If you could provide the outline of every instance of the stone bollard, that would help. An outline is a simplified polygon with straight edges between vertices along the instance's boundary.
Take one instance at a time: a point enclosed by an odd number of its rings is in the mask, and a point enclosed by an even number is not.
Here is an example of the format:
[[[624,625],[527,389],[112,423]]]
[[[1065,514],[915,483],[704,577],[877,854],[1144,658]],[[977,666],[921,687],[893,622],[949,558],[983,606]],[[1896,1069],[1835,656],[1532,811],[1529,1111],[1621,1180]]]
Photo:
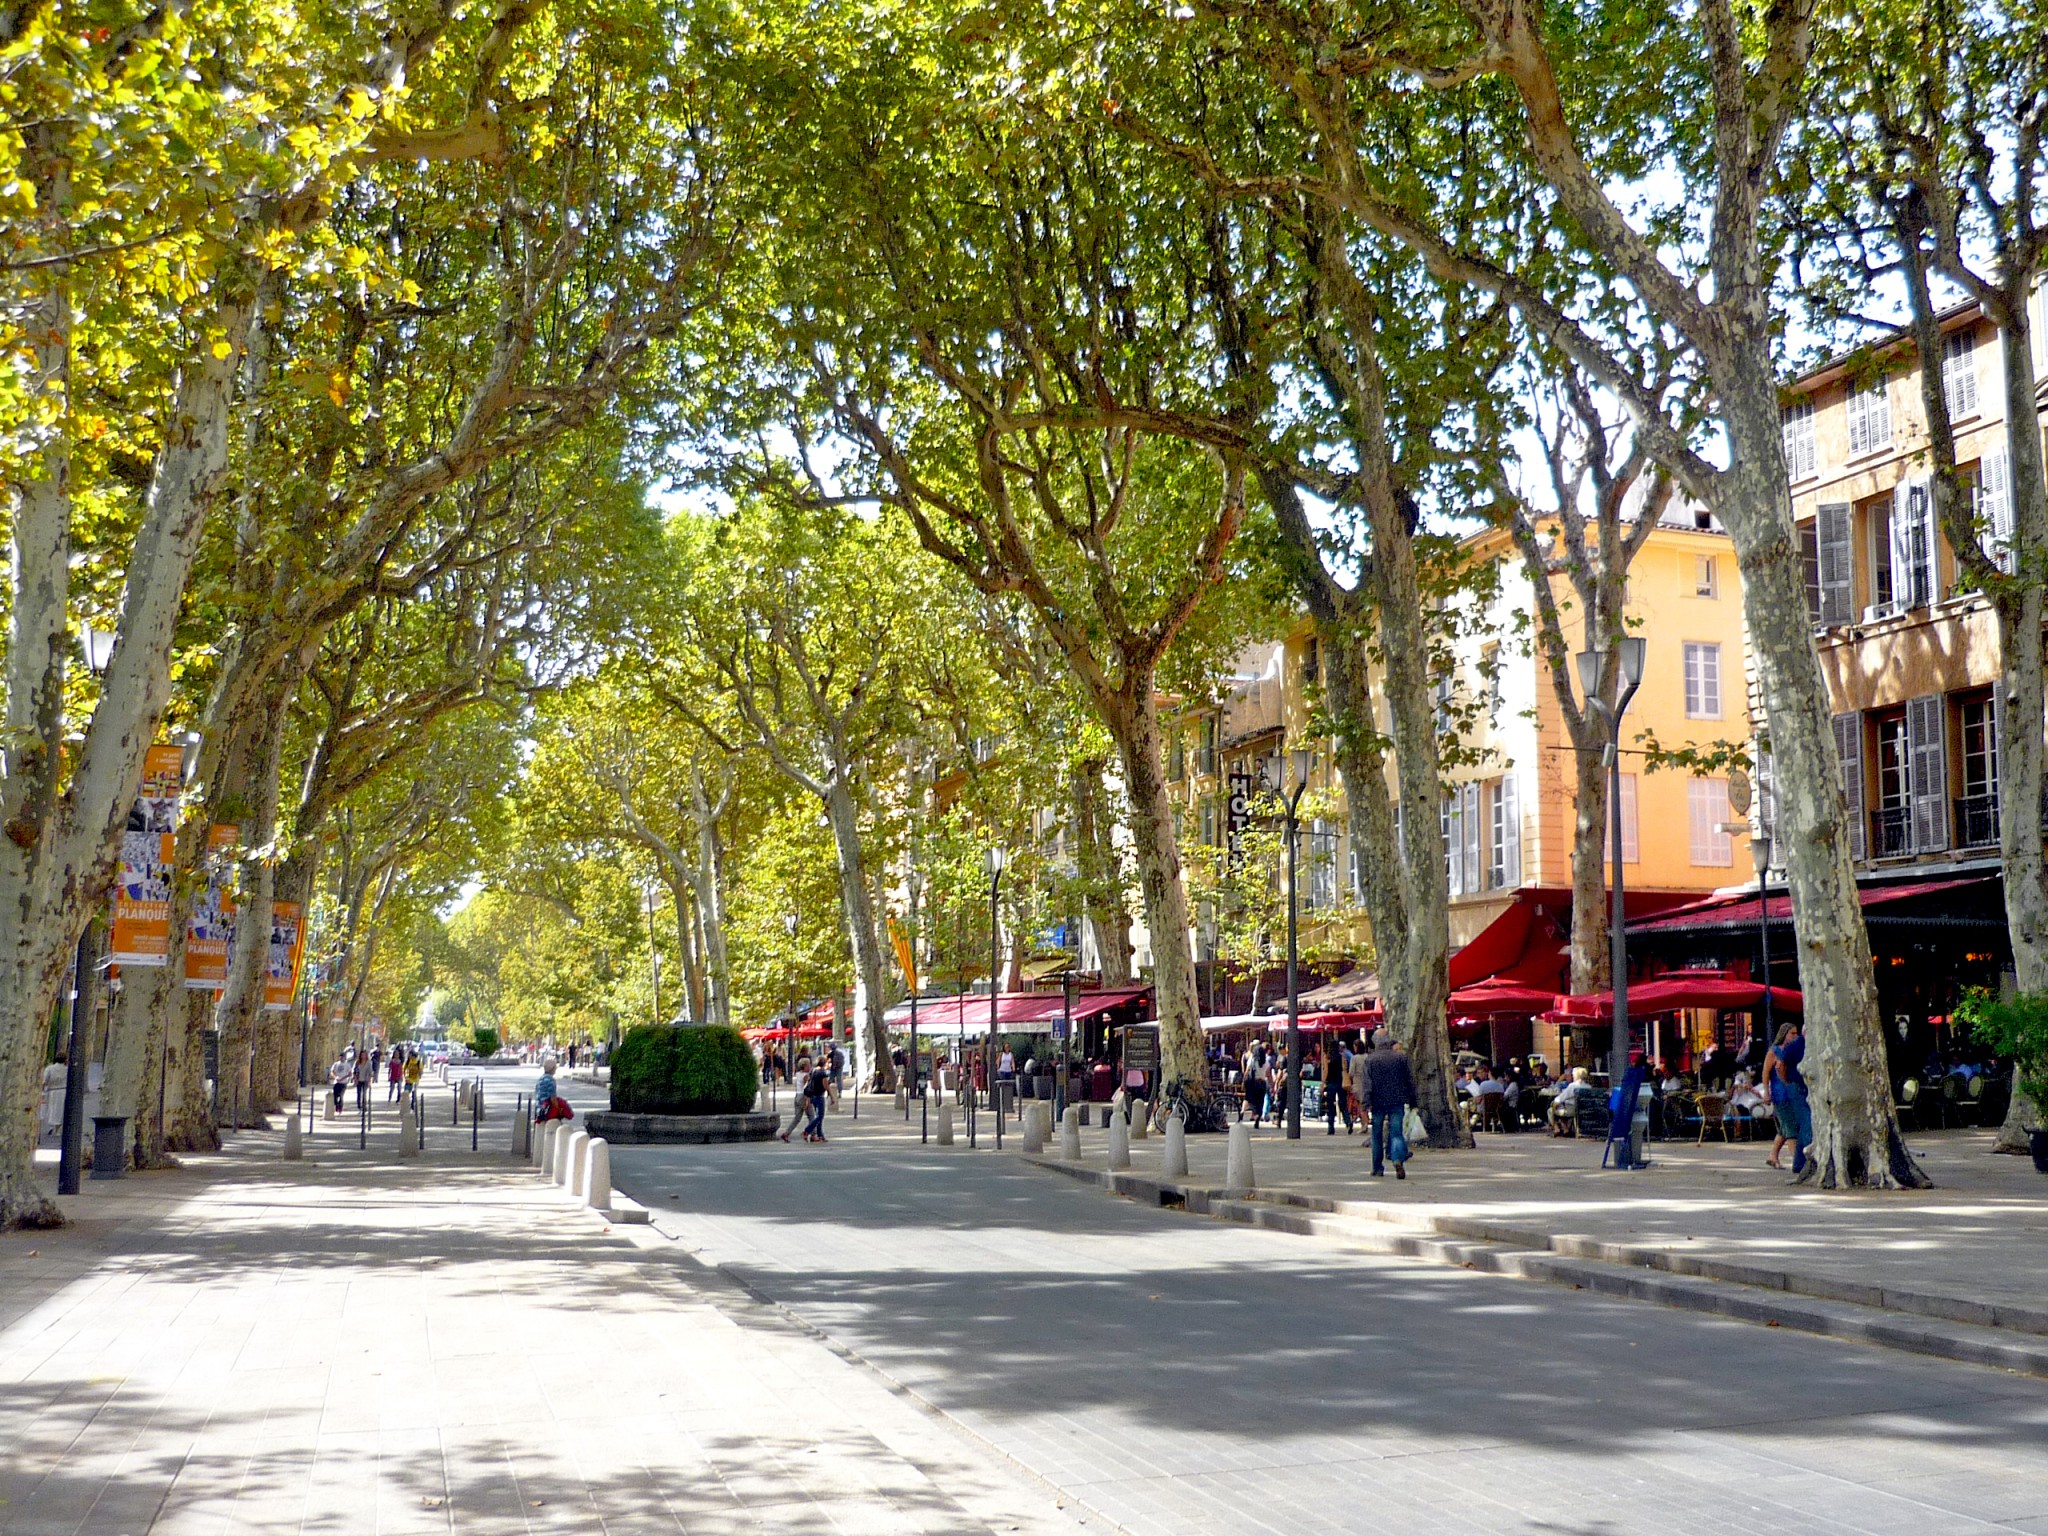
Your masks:
[[[540,1165],[543,1176],[551,1180],[555,1179],[555,1171],[562,1140],[561,1132],[564,1122],[550,1121],[546,1125],[543,1141],[543,1149]]]
[[[286,1125],[282,1156],[286,1160],[301,1160],[303,1156],[303,1133],[297,1105],[295,1104]]]
[[[941,1146],[952,1146],[954,1142],[954,1107],[950,1102],[939,1107],[937,1115],[936,1143]]]
[[[1060,1156],[1064,1159],[1077,1162],[1081,1155],[1080,1127],[1081,1109],[1076,1105],[1069,1105],[1062,1116]]]
[[[1141,1098],[1135,1098],[1130,1101],[1129,1120],[1129,1128],[1130,1140],[1134,1142],[1146,1139],[1148,1133],[1151,1108],[1149,1101]]]
[[[1034,1155],[1043,1153],[1045,1139],[1039,1115],[1040,1106],[1036,1101],[1025,1103],[1022,1131],[1022,1149],[1024,1153]]]
[[[534,1167],[540,1166],[544,1152],[546,1129],[546,1123],[533,1123],[530,1128],[530,1136],[527,1148],[527,1157],[530,1165]]]
[[[1255,1186],[1250,1127],[1242,1122],[1231,1125],[1228,1136],[1225,1183],[1226,1191],[1233,1193],[1249,1193]]]
[[[1162,1174],[1166,1177],[1185,1177],[1189,1173],[1184,1118],[1176,1112],[1168,1117],[1165,1130],[1165,1143],[1162,1162]]]
[[[510,1124],[510,1137],[509,1156],[521,1157],[530,1155],[531,1118],[524,1114],[514,1112]]]
[[[908,1096],[907,1089],[899,1084],[893,1095],[893,1107],[899,1113],[905,1111],[908,1106]]]
[[[418,1127],[413,1118],[413,1110],[409,1104],[401,1102],[398,1117],[398,1155],[401,1160],[419,1157]]]
[[[323,1094],[324,1108],[324,1119],[331,1121],[338,1118],[331,1087]]]
[[[563,1188],[572,1194],[579,1192],[590,1137],[586,1131],[578,1130],[570,1133],[563,1153],[558,1157],[561,1175],[559,1181]]]
[[[612,1191],[608,1142],[603,1138],[594,1138],[589,1140],[586,1150],[586,1164],[580,1191],[581,1198],[585,1206],[608,1213],[611,1207]]]
[[[1121,1116],[1113,1115],[1108,1128],[1108,1143],[1107,1166],[1110,1171],[1125,1171],[1131,1166],[1129,1126]]]

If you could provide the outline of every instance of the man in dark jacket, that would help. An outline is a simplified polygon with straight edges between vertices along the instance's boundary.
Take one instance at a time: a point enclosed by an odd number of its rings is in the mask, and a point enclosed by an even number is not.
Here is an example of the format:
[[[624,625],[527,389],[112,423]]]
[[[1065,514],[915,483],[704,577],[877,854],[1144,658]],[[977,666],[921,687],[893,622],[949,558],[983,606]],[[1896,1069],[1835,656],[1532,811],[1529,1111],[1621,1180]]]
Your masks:
[[[1375,1033],[1371,1052],[1366,1056],[1363,1070],[1365,1103],[1370,1112],[1371,1128],[1372,1176],[1382,1176],[1390,1142],[1397,1179],[1404,1179],[1408,1148],[1402,1127],[1406,1109],[1419,1101],[1408,1057],[1394,1049],[1389,1032],[1383,1028]]]

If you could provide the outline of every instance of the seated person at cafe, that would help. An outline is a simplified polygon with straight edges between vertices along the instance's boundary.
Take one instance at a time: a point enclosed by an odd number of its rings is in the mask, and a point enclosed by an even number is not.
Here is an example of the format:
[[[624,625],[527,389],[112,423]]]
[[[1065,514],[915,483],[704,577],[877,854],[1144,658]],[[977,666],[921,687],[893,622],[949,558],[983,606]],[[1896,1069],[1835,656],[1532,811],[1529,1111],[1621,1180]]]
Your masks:
[[[1598,1096],[1589,1083],[1587,1070],[1582,1067],[1572,1068],[1571,1079],[1560,1089],[1552,1103],[1547,1115],[1553,1136],[1576,1135],[1576,1117],[1578,1106],[1583,1100]]]
[[[1725,1108],[1726,1114],[1754,1116],[1769,1106],[1768,1097],[1756,1088],[1746,1071],[1737,1071],[1734,1076],[1734,1085],[1729,1094]]]

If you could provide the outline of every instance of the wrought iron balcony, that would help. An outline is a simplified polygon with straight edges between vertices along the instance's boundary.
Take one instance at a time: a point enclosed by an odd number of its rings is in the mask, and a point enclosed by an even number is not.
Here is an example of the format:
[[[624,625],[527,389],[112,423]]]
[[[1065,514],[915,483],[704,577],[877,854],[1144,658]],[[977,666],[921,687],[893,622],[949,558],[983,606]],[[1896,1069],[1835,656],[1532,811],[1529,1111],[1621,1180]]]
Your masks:
[[[1910,854],[1913,850],[1911,806],[1907,805],[1880,808],[1871,812],[1871,841],[1870,856],[1874,858],[1891,858]]]
[[[1960,797],[1954,801],[1955,835],[1957,847],[1963,849],[1994,847],[2000,842],[1999,799],[1996,790],[1985,793]]]

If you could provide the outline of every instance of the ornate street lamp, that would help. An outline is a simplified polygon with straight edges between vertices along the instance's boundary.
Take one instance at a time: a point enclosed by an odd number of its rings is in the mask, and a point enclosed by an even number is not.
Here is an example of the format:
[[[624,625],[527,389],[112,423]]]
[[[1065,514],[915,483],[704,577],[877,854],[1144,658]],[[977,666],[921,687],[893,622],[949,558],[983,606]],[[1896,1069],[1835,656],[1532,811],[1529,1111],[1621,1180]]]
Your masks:
[[[1300,1139],[1302,1044],[1299,1023],[1297,962],[1298,940],[1298,906],[1297,856],[1299,804],[1308,787],[1312,755],[1307,749],[1295,749],[1289,754],[1293,768],[1293,784],[1284,801],[1288,903],[1286,945],[1288,1091],[1287,1095],[1285,1139]]]

